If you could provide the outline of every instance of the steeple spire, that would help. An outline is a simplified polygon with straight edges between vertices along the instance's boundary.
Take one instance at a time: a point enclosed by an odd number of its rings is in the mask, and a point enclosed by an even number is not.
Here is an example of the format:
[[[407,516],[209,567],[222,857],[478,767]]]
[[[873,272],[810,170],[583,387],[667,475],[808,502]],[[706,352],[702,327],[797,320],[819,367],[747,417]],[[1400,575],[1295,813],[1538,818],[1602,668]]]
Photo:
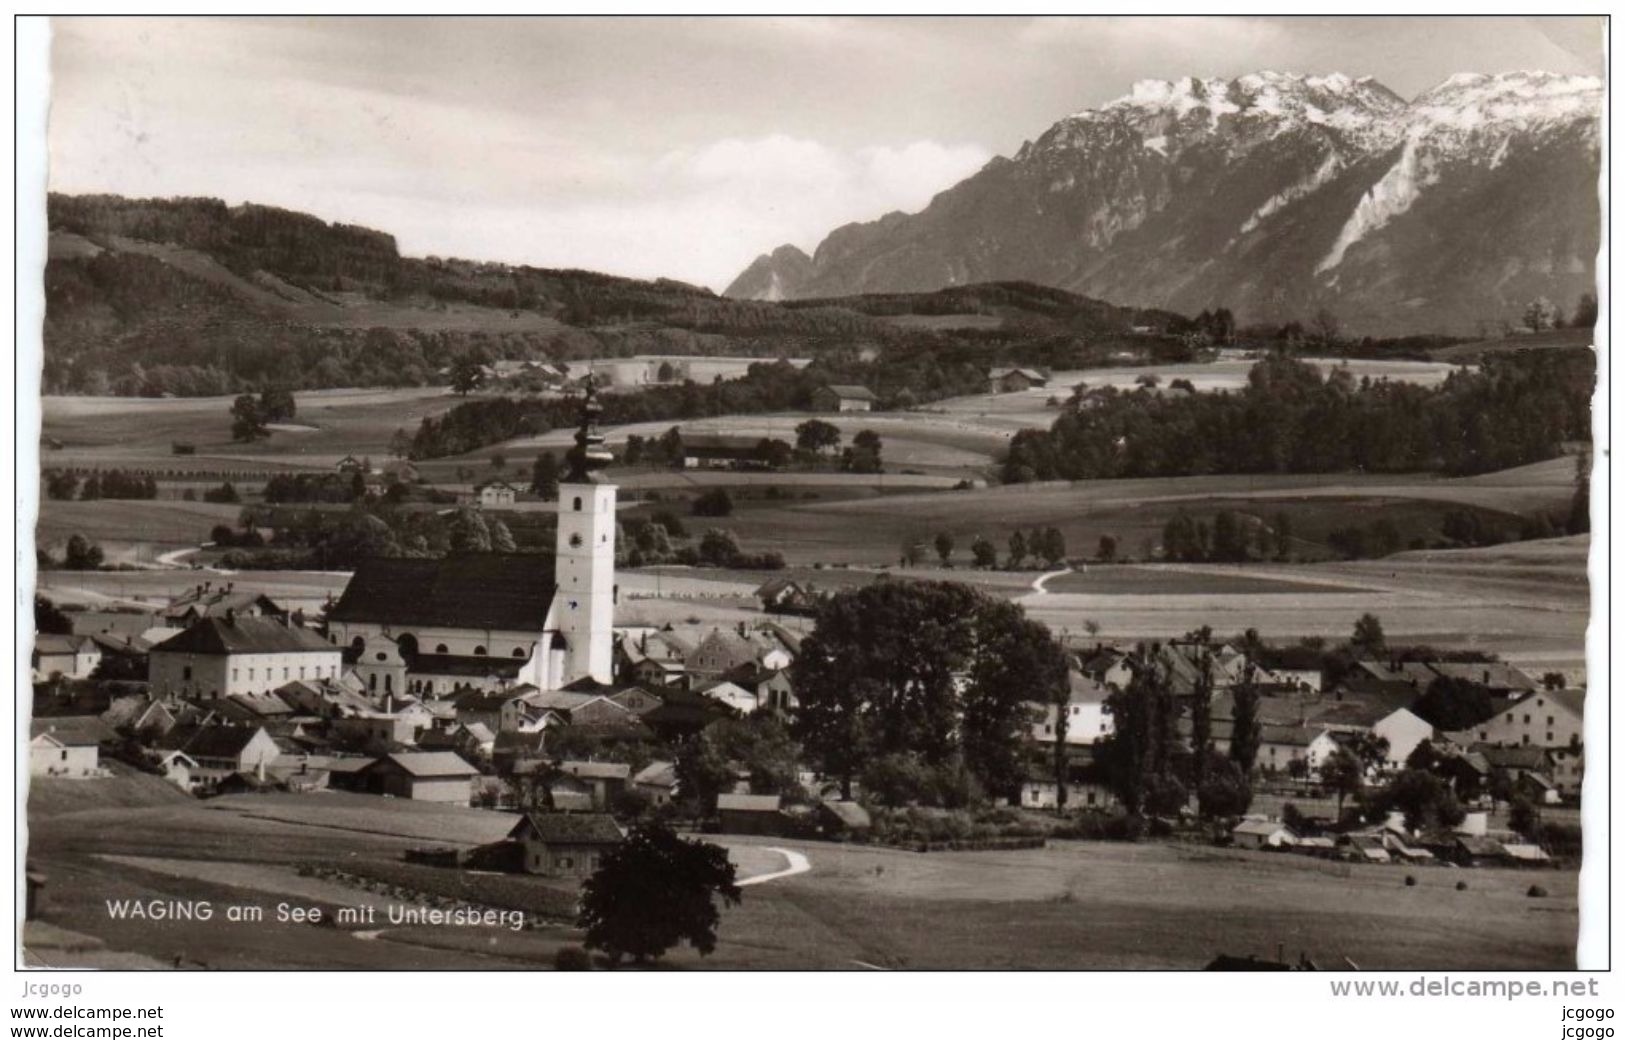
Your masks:
[[[566,453],[568,469],[564,479],[565,483],[595,483],[598,479],[594,473],[613,463],[613,455],[604,447],[605,437],[596,429],[596,421],[603,408],[596,398],[594,376],[589,372],[584,382],[585,389],[580,414],[580,423],[575,438],[575,446]]]

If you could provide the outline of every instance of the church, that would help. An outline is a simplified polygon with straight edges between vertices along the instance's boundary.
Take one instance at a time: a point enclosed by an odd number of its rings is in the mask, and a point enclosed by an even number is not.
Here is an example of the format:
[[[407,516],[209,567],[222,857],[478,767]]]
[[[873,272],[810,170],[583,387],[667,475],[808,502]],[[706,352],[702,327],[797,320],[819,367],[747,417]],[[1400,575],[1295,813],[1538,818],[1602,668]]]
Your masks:
[[[340,648],[370,693],[436,697],[467,689],[499,690],[523,683],[551,691],[588,679],[607,686],[613,680],[614,614],[618,595],[615,566],[617,489],[601,473],[613,460],[595,423],[601,409],[589,380],[584,396],[580,423],[559,487],[555,555],[482,553],[456,554],[437,559],[375,558],[363,561],[326,617],[329,641]]]

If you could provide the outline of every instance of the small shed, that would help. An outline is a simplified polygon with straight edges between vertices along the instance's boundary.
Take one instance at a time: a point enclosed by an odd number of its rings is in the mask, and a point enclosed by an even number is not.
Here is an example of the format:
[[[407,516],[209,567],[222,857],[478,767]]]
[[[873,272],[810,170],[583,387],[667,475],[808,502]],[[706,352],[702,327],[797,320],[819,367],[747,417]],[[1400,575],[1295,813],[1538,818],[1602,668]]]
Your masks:
[[[717,800],[717,813],[725,833],[775,835],[782,833],[785,818],[781,811],[781,797],[777,795],[719,794]]]
[[[1297,841],[1296,836],[1291,828],[1278,821],[1243,819],[1231,831],[1232,842],[1236,847],[1260,849],[1265,848],[1278,848],[1292,845]]]

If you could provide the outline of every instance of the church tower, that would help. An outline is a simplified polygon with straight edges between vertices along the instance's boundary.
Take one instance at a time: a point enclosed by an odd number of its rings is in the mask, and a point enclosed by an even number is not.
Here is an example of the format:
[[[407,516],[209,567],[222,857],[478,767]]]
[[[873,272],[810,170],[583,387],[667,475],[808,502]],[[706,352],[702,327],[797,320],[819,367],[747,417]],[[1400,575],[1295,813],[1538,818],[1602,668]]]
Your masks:
[[[613,680],[613,632],[616,591],[615,555],[617,489],[599,473],[614,460],[595,424],[601,410],[590,374],[587,379],[575,445],[566,455],[568,468],[559,486],[555,575],[557,629],[566,642],[564,673],[555,680],[560,686],[587,676],[607,686]]]

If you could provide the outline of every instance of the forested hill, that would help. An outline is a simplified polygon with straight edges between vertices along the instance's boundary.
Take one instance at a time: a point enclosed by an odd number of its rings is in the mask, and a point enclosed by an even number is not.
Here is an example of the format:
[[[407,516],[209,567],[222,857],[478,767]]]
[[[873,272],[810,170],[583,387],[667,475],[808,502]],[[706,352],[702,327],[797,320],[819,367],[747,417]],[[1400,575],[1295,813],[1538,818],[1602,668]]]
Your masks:
[[[1177,315],[1134,311],[1056,290],[1013,282],[940,291],[782,304],[728,298],[673,280],[642,281],[577,270],[553,270],[454,259],[402,257],[390,234],[275,208],[200,198],[140,200],[109,196],[51,196],[48,201],[44,388],[47,393],[213,394],[271,387],[429,384],[457,357],[570,359],[652,353],[832,358],[874,353],[940,356],[944,364],[1077,364],[1100,358],[1138,326],[1176,333],[1186,325]],[[1178,351],[1177,340],[1152,336],[1148,345]]]

